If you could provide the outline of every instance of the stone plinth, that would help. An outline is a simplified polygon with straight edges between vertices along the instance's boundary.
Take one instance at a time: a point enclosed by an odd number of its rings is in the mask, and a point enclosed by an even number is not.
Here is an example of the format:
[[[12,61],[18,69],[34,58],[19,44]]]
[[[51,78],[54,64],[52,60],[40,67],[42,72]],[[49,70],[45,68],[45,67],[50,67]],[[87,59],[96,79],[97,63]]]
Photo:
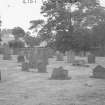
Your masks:
[[[65,70],[61,67],[57,68],[53,68],[55,69],[53,71],[50,79],[61,80],[65,80],[70,79],[72,78],[68,77],[68,70]]]

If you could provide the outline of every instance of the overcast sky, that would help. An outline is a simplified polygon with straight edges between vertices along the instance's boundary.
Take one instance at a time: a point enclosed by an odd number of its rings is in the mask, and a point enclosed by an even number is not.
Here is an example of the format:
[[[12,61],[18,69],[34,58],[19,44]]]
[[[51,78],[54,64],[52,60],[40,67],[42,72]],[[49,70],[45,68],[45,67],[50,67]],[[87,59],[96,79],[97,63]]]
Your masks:
[[[3,22],[2,27],[5,28],[5,27],[8,28],[12,28],[16,26],[19,26],[25,29],[26,30],[28,29],[30,25],[29,22],[31,20],[40,19],[44,17],[40,14],[40,8],[42,4],[42,0],[37,0],[36,1],[37,2],[35,3],[31,3],[33,4],[28,3],[24,4],[23,1],[26,2],[28,2],[28,0],[0,0],[0,13],[1,19]],[[105,5],[105,0],[101,0],[101,4],[104,5]],[[34,2],[35,0],[33,0]]]

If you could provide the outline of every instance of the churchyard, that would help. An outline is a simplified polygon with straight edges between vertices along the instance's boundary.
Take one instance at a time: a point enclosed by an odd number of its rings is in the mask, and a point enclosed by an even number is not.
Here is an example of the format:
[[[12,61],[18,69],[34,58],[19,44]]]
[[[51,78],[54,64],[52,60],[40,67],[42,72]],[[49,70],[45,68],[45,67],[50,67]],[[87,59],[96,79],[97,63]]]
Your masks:
[[[76,60],[75,65],[74,65],[66,60],[68,59],[66,55],[61,59],[62,54],[60,54],[60,62],[59,60],[59,56],[57,59],[57,54],[52,57],[48,58],[48,63],[44,63],[46,66],[46,71],[43,72],[37,69],[36,66],[32,68],[29,68],[29,70],[22,70],[22,63],[17,61],[17,55],[11,55],[11,59],[7,60],[3,60],[3,55],[0,55],[0,67],[1,73],[0,92],[0,105],[105,105],[105,79],[101,78],[102,79],[98,78],[90,77],[93,76],[93,70],[97,65],[101,65],[105,68],[105,57],[96,57],[96,62],[91,64],[87,63],[87,58],[88,57],[82,57],[76,56]],[[53,70],[55,70],[55,74],[57,73],[56,71],[59,71],[58,74],[62,71],[63,71],[63,68],[66,71],[61,73],[66,73],[67,78],[59,78],[60,76],[56,75],[59,77],[57,78],[51,78],[54,73]],[[78,64],[79,60],[84,61],[86,62],[86,67],[85,64],[81,65],[83,63],[79,63],[79,66]],[[38,69],[43,69],[43,65],[40,64],[38,67],[40,68]],[[34,61],[31,58],[32,62]],[[62,69],[62,70],[58,70],[61,69]]]

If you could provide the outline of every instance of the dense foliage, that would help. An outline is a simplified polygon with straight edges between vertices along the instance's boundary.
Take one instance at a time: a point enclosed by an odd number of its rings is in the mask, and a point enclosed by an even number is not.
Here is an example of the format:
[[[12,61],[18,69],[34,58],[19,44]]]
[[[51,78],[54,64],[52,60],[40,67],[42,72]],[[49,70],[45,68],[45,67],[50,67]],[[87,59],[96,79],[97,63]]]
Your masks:
[[[25,31],[20,27],[16,27],[12,29],[12,34],[13,34],[15,39],[22,38],[25,36]]]
[[[40,39],[36,37],[33,37],[31,36],[27,33],[24,38],[25,41],[27,45],[31,47],[39,45],[40,41]]]
[[[99,0],[46,0],[43,4],[42,9],[41,7],[42,12],[41,13],[48,19],[46,24],[45,24],[39,32],[38,34],[41,38],[43,40],[51,41],[51,43],[54,42],[53,46],[54,45],[56,49],[64,52],[71,49],[76,50],[90,50],[91,48],[96,46],[95,44],[97,42],[97,46],[100,45],[100,43],[102,43],[101,39],[98,40],[97,39],[96,37],[100,37],[99,36],[100,33],[95,34],[96,30],[98,31],[97,29],[98,25],[101,25],[101,23],[105,23],[105,11],[103,7],[101,7],[98,1]],[[102,40],[103,38],[103,43],[105,39],[104,35],[103,34]],[[53,34],[53,31],[57,32],[55,33],[57,34]],[[91,30],[94,28],[94,29],[92,32]],[[95,43],[95,41],[96,39],[97,41]],[[76,9],[73,9],[74,8]]]

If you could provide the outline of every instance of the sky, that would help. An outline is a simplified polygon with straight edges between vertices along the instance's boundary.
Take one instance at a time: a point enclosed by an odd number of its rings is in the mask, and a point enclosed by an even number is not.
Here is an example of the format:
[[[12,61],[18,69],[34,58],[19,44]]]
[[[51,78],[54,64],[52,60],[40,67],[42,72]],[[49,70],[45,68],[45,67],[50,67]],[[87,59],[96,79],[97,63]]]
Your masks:
[[[29,21],[32,20],[41,19],[45,18],[40,14],[40,8],[42,4],[42,0],[0,0],[0,12],[1,20],[3,21],[2,26],[2,28],[12,28],[18,26],[22,27],[23,29],[28,30],[29,26],[30,26]],[[104,7],[105,5],[105,0],[101,0],[101,3]],[[33,3],[28,3],[28,1],[33,1]],[[24,2],[26,3],[23,3]]]
[[[36,0],[36,2],[32,3],[28,3],[28,0],[0,0],[0,12],[1,20],[3,21],[2,26],[2,28],[12,28],[16,26],[19,26],[27,30],[29,27],[30,26],[29,21],[32,20],[38,19],[42,19],[43,17],[40,13],[40,8],[42,4],[42,0]],[[24,2],[26,3],[23,3]]]

